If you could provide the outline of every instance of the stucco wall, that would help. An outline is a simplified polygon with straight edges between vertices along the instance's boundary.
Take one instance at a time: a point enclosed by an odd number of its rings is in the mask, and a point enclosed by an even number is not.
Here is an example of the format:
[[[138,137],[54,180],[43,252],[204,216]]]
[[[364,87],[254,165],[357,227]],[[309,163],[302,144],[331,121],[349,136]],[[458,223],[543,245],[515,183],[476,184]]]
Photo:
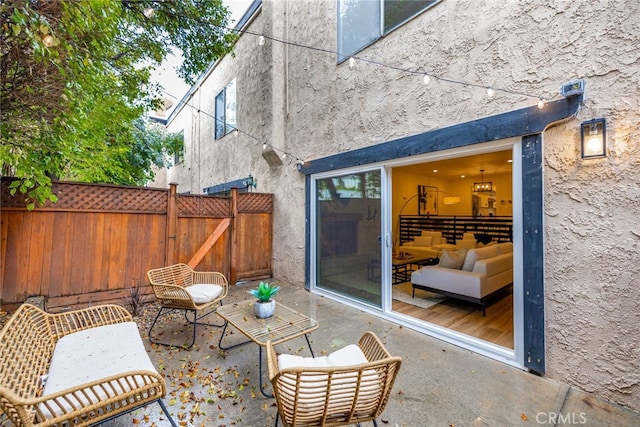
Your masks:
[[[640,409],[640,224],[640,131],[640,4],[634,0],[620,1],[505,1],[445,0],[356,55],[369,60],[466,82],[550,98],[556,96],[560,84],[576,78],[587,79],[587,102],[576,118],[549,128],[543,135],[544,151],[545,278],[547,339],[547,375],[633,408]],[[260,48],[254,34],[241,37],[234,54],[221,61],[193,99],[213,116],[213,98],[233,76],[237,81],[239,136],[213,140],[213,121],[191,115],[193,141],[183,167],[170,170],[165,178],[198,193],[204,187],[243,177],[250,173],[257,178],[258,191],[275,193],[274,273],[278,278],[304,283],[304,179],[288,158],[313,159],[536,104],[537,98],[499,91],[489,99],[484,89],[433,79],[427,87],[420,76],[360,61],[351,69],[346,63],[336,64],[335,54],[269,40]],[[336,0],[290,1],[264,1],[262,10],[249,27],[251,32],[322,49],[336,50]],[[579,122],[595,117],[608,119],[609,157],[602,160],[581,161]],[[262,142],[290,154],[281,167],[270,167],[262,157]]]

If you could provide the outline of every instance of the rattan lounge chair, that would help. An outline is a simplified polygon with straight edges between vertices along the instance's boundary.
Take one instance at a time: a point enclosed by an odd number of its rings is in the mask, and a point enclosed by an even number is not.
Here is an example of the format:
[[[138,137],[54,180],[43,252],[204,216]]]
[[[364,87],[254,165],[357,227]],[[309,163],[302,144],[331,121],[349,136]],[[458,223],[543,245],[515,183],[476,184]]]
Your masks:
[[[0,332],[0,426],[43,427],[94,426],[156,401],[171,425],[177,427],[162,399],[166,394],[166,385],[163,377],[159,374],[148,356],[136,324],[125,308],[115,305],[102,305],[56,314],[50,314],[30,304],[21,304]]]
[[[392,357],[375,334],[367,331],[360,339],[358,345],[350,345],[325,357],[307,358],[288,355],[277,355],[271,342],[267,342],[267,360],[269,375],[278,409],[275,425],[280,417],[285,426],[339,426],[371,421],[377,426],[376,419],[385,408],[394,382],[401,364],[401,357]]]
[[[228,282],[225,276],[219,272],[205,272],[195,271],[185,264],[176,264],[170,266],[149,270],[148,276],[157,301],[161,306],[148,332],[149,340],[153,343],[170,346],[175,344],[164,342],[160,342],[152,337],[152,331],[157,321],[163,313],[167,314],[175,310],[184,310],[186,320],[192,324],[193,334],[191,342],[182,346],[189,349],[196,341],[196,328],[197,324],[220,327],[225,324],[214,324],[198,322],[198,320],[214,312],[228,293]],[[190,313],[194,319],[188,318]],[[198,316],[199,311],[204,313]]]

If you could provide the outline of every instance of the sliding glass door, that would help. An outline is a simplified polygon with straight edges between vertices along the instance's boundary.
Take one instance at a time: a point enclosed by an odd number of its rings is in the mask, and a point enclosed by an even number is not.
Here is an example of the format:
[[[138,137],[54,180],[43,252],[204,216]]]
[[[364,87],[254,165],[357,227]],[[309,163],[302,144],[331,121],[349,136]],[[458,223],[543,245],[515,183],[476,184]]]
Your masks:
[[[372,170],[315,179],[315,287],[382,308],[382,221],[381,190],[382,170]]]

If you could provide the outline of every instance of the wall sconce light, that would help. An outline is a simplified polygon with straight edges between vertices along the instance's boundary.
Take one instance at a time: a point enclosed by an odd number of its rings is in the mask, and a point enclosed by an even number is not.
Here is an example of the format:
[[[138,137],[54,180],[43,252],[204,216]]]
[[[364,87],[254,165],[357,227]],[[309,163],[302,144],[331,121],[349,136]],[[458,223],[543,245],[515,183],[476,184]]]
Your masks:
[[[257,186],[257,181],[251,174],[243,181],[243,185],[247,188],[247,191],[250,191],[251,188],[254,188],[254,190]]]
[[[459,196],[446,196],[443,198],[443,202],[446,206],[447,205],[457,204],[461,202],[461,197]]]
[[[599,158],[606,157],[606,123],[605,118],[600,118],[582,122],[581,127],[581,138],[582,158],[585,159]]]

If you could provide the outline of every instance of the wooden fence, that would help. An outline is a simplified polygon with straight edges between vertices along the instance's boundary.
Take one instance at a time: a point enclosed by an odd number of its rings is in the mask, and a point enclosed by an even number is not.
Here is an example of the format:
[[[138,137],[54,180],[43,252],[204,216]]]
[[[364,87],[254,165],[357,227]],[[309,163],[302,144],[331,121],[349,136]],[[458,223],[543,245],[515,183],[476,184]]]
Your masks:
[[[53,189],[59,201],[28,211],[22,197],[9,196],[9,179],[3,178],[1,188],[0,307],[20,303],[33,296],[45,296],[47,309],[53,312],[76,307],[108,302],[126,303],[137,288],[145,297],[152,293],[146,274],[149,269],[184,261],[197,270],[223,272],[232,284],[238,281],[266,278],[272,276],[272,242],[273,194],[241,193],[234,190],[230,198],[210,196],[178,194],[176,184],[167,189],[158,189],[62,182],[54,182]]]

